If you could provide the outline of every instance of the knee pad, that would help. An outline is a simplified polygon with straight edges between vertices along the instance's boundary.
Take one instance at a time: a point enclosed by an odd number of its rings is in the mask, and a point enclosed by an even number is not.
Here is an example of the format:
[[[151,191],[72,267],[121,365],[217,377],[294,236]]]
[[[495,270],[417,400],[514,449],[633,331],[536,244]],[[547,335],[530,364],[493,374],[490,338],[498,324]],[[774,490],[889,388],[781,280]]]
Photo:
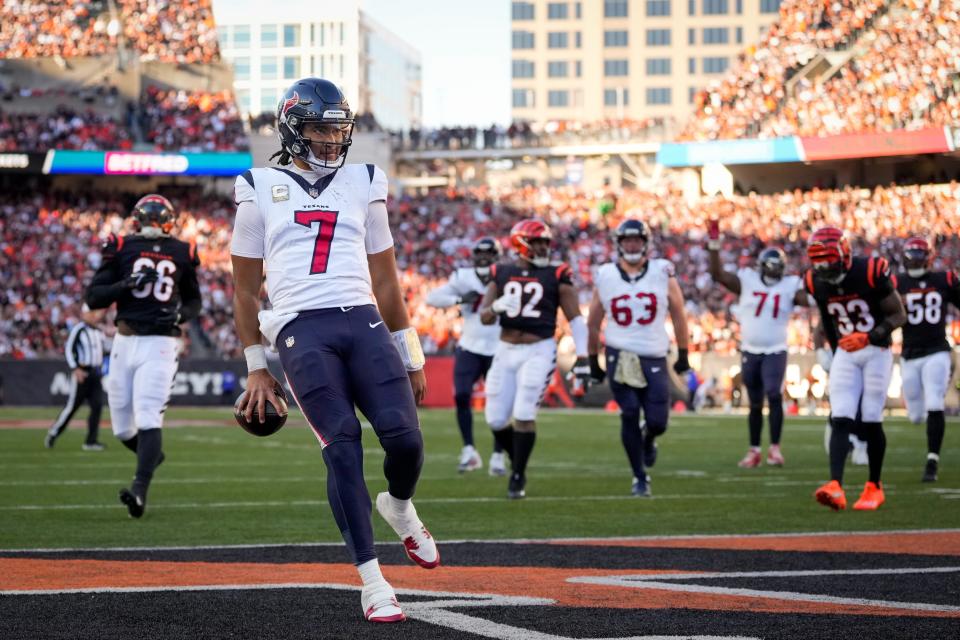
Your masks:
[[[767,394],[766,398],[769,405],[773,406],[776,404],[782,405],[783,401],[783,397],[782,393],[779,392],[775,393]]]
[[[410,417],[409,412],[393,408],[389,408],[382,411],[376,415],[372,421],[377,434],[381,437],[390,437],[409,430],[417,430],[419,433],[419,422],[415,415]]]
[[[137,436],[137,430],[130,430],[128,431],[124,431],[120,433],[116,433],[114,434],[117,439],[124,442],[129,440]]]
[[[839,430],[848,433],[854,432],[856,423],[852,418],[832,417],[830,419],[831,425],[834,430]]]
[[[665,433],[667,429],[667,421],[654,420],[652,421],[648,419],[646,422],[645,427],[648,433],[654,436],[659,436]]]
[[[622,411],[620,415],[621,421],[624,424],[635,424],[639,425],[640,420],[640,416],[639,412],[631,412],[633,411],[626,412]]]
[[[751,400],[749,404],[749,412],[762,412],[763,408],[763,401],[757,402]]]
[[[423,443],[422,434],[419,429],[414,429],[397,435],[381,438],[380,443],[388,456],[394,456],[416,458],[422,457],[423,449]]]

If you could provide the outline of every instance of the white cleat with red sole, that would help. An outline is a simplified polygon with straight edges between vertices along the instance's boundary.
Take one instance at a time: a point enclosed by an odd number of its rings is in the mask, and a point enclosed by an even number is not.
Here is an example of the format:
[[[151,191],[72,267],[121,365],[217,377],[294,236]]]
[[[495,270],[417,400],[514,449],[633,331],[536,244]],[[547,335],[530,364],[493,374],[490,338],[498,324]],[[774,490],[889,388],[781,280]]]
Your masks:
[[[414,506],[410,502],[406,514],[397,514],[394,509],[391,497],[387,492],[379,493],[376,499],[377,510],[400,538],[404,546],[407,556],[414,562],[425,569],[431,569],[440,565],[440,556],[435,542],[431,535],[417,516]]]

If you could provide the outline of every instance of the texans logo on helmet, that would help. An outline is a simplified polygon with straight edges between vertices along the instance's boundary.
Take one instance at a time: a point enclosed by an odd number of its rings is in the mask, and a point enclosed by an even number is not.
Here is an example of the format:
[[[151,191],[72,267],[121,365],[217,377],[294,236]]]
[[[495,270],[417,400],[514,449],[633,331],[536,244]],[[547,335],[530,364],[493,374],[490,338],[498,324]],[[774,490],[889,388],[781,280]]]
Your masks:
[[[287,112],[294,106],[300,102],[300,98],[298,92],[294,92],[293,96],[289,99],[285,100],[281,108],[281,117],[285,117]]]

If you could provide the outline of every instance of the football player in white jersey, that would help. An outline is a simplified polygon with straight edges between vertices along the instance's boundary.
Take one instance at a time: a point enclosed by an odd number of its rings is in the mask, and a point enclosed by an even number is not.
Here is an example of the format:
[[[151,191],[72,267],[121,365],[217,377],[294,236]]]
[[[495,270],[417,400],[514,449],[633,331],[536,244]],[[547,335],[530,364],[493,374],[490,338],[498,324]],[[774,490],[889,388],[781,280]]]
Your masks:
[[[749,431],[749,450],[739,463],[741,468],[755,468],[761,464],[761,439],[764,398],[769,406],[770,443],[766,459],[768,465],[782,466],[785,462],[780,446],[784,418],[782,393],[787,363],[787,333],[790,316],[795,305],[807,306],[807,298],[800,277],[793,275],[785,276],[786,256],[780,248],[766,247],[757,258],[757,268],[740,268],[735,274],[722,269],[719,253],[721,244],[718,221],[711,221],[708,228],[709,272],[712,278],[731,292],[739,295],[738,311],[741,333],[742,379],[748,393],[749,405],[748,423]]]
[[[361,428],[355,405],[372,425],[385,452],[384,470],[389,490],[376,496],[376,508],[400,537],[409,558],[426,569],[440,565],[436,544],[418,517],[411,502],[423,461],[423,444],[415,405],[425,395],[424,358],[416,331],[410,327],[399,284],[386,205],[387,183],[384,173],[373,165],[345,164],[355,118],[338,87],[325,79],[308,78],[295,82],[278,105],[279,167],[254,168],[236,179],[235,190],[238,206],[231,249],[235,284],[234,310],[238,336],[245,348],[248,370],[246,401],[240,408],[250,421],[255,413],[262,423],[266,401],[282,411],[274,390],[279,384],[268,372],[262,338],[275,346],[292,393],[319,442],[327,469],[327,495],[333,514],[362,579],[361,605],[365,618],[374,622],[396,622],[406,619],[382,574],[375,554],[370,499],[364,480]],[[264,272],[272,310],[260,311],[260,290]]]
[[[501,255],[500,244],[494,237],[482,237],[475,243],[472,250],[473,267],[458,268],[451,276],[447,283],[427,294],[426,303],[432,306],[442,308],[459,305],[463,323],[461,336],[455,352],[454,373],[454,392],[458,425],[464,445],[458,462],[458,472],[462,473],[482,468],[482,460],[474,444],[473,431],[473,415],[471,407],[473,387],[477,380],[484,377],[489,369],[500,338],[499,322],[486,326],[480,321],[479,307],[485,289],[491,278],[491,266],[495,264]],[[503,449],[495,438],[489,464],[489,473],[493,476],[507,475]]]
[[[675,277],[673,263],[664,259],[647,259],[649,233],[645,224],[638,220],[625,220],[618,226],[615,236],[618,254],[618,261],[602,265],[596,273],[596,286],[590,307],[588,323],[588,350],[592,377],[601,383],[608,375],[611,390],[620,408],[621,437],[633,474],[632,495],[645,498],[651,495],[646,468],[654,465],[657,452],[655,438],[663,434],[668,426],[671,384],[665,360],[671,344],[664,325],[668,311],[677,341],[678,357],[672,368],[678,375],[689,371],[688,356],[689,334],[685,315],[683,294]],[[605,317],[606,372],[600,365],[599,354],[601,329]],[[642,410],[645,425],[642,430],[639,422]]]

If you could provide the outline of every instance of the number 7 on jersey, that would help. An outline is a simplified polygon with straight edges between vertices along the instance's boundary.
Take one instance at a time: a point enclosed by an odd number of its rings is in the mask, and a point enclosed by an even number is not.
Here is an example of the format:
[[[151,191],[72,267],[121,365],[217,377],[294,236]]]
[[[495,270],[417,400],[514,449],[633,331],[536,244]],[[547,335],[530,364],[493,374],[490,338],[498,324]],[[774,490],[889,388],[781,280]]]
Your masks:
[[[310,228],[314,222],[319,222],[311,265],[310,274],[321,274],[327,271],[330,254],[330,250],[338,217],[339,212],[335,211],[318,210],[314,211],[294,211],[294,223]]]

